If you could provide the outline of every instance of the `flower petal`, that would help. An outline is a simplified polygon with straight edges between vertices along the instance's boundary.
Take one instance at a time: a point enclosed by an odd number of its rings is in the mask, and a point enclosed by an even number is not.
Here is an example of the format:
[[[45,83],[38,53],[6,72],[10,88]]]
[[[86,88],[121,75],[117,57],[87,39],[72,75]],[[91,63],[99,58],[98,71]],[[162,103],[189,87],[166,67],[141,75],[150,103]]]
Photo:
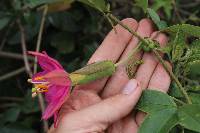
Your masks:
[[[61,86],[52,85],[51,87],[50,85],[48,92],[45,93],[45,98],[48,103],[48,105],[42,117],[42,119],[47,120],[49,118],[59,110],[64,102],[68,99],[70,90],[70,86],[65,87]]]
[[[63,67],[54,59],[50,57],[45,53],[47,52],[40,53],[38,52],[28,51],[28,54],[30,54],[37,57],[38,62],[42,69],[46,71],[51,71],[57,69],[63,69]]]
[[[59,69],[49,72],[43,76],[44,79],[52,84],[62,86],[71,86],[71,81],[68,75],[68,73],[63,70]]]

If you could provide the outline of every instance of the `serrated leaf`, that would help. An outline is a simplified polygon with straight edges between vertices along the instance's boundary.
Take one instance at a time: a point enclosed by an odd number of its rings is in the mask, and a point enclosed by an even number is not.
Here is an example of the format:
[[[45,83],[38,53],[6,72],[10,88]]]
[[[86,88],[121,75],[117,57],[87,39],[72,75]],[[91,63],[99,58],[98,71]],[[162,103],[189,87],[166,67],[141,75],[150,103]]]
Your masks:
[[[200,27],[198,26],[196,26],[188,24],[177,24],[179,25],[174,25],[161,30],[161,31],[170,33],[174,33],[173,34],[178,32],[178,30],[181,30],[182,34],[183,34],[196,37],[200,37]]]
[[[187,105],[181,106],[178,110],[179,124],[188,129],[195,131],[200,132],[200,105],[197,105],[193,104],[191,105]]]
[[[152,4],[152,9],[154,9],[156,11],[162,8],[163,8],[164,12],[167,16],[169,19],[171,15],[171,11],[173,8],[172,2],[174,1],[170,0],[154,0],[154,2]]]
[[[148,7],[147,12],[150,16],[151,18],[154,22],[154,23],[158,23],[160,21],[160,17],[159,16],[153,9],[149,8]]]
[[[168,95],[162,92],[154,90],[145,90],[142,95],[136,107],[140,110],[146,112],[147,114],[147,115],[144,120],[139,129],[139,133],[149,133],[150,130],[153,133],[168,133],[171,128],[177,124],[178,120],[177,116],[176,115],[177,107],[175,103],[172,98]]]
[[[180,60],[180,59],[184,53],[185,45],[186,47],[185,40],[185,35],[181,33],[181,30],[178,30],[176,34],[175,39],[171,42],[172,46],[172,61],[174,62]]]
[[[168,26],[166,22],[162,20],[157,24],[159,30],[161,30],[167,27]]]
[[[145,112],[149,113],[153,113],[164,109],[171,108],[176,108],[176,105],[172,98],[168,95],[162,92],[154,90],[145,90],[142,95],[136,107],[138,109]]]
[[[109,10],[109,4],[107,4],[105,0],[77,0],[92,7],[100,11],[101,12],[108,12]]]
[[[195,93],[191,92],[190,91],[189,96],[193,104],[200,104],[200,94],[199,93]],[[198,88],[200,89],[200,87]],[[192,89],[191,88],[191,90],[192,90]],[[199,91],[200,91],[200,90],[199,90]]]
[[[177,124],[178,120],[176,113],[176,109],[174,108],[169,108],[171,109],[166,109],[152,113],[146,116],[145,119],[141,125],[139,129],[139,132],[138,133],[168,133],[172,127],[173,127]]]
[[[136,6],[137,6],[143,9],[144,12],[146,12],[148,5],[148,0],[135,0]]]
[[[159,30],[163,29],[167,27],[167,25],[165,21],[161,21],[159,16],[153,9],[149,8],[147,8],[147,12],[151,18],[158,28]]]
[[[169,95],[177,98],[181,98],[184,97],[182,93],[175,82],[173,82],[172,81],[171,86],[169,90]]]
[[[187,74],[189,74],[191,78],[192,77],[198,77],[200,74],[199,68],[200,66],[200,40],[195,40],[195,42],[194,40],[190,46],[190,48],[188,48],[187,53],[188,53],[185,59],[186,60],[185,69],[187,70]]]

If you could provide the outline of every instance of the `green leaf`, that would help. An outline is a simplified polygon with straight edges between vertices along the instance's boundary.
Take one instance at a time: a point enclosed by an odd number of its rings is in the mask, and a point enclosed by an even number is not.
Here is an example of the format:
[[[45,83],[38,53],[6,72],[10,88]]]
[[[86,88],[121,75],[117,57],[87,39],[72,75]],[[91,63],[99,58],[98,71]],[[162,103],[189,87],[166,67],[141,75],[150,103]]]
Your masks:
[[[177,32],[175,38],[172,42],[171,45],[172,43],[172,61],[174,62],[180,60],[183,54],[184,54],[184,50],[186,45],[185,40],[185,35],[181,33],[181,30],[177,30],[179,31]]]
[[[100,11],[101,12],[106,12],[110,11],[109,7],[109,3],[108,5],[105,0],[78,0],[78,1],[88,5]]]
[[[199,77],[200,75],[199,66],[200,68],[200,41],[198,38],[197,40],[193,41],[191,45],[190,44],[190,48],[187,51],[187,53],[190,53],[185,57],[187,57],[186,59],[186,63],[185,67],[187,70],[188,75],[189,73],[190,78],[192,78]]]
[[[136,6],[137,6],[143,9],[144,12],[148,11],[147,10],[148,4],[148,0],[135,0]]]
[[[51,42],[51,46],[55,47],[59,52],[60,53],[65,54],[70,53],[74,50],[75,46],[73,37],[69,34],[66,32],[61,32],[59,33],[58,33],[52,37]]]
[[[22,127],[14,125],[7,125],[3,127],[0,127],[0,129],[1,133],[35,133],[37,132],[31,129],[29,129]]]
[[[154,90],[145,90],[142,95],[136,107],[138,109],[145,112],[150,113],[154,113],[161,110],[167,109],[176,108],[176,105],[172,98],[168,95],[162,92]]]
[[[147,12],[150,16],[151,18],[154,22],[154,23],[158,23],[160,21],[160,17],[159,16],[153,9],[149,8],[148,7]]]
[[[49,4],[61,1],[64,1],[62,0],[26,0],[25,2],[25,6],[29,6],[27,7],[33,8],[39,6],[43,4]]]
[[[176,114],[177,107],[175,103],[172,98],[168,95],[162,92],[154,90],[145,90],[142,95],[136,107],[140,110],[146,112],[147,114],[147,115],[144,120],[139,129],[139,133],[149,133],[150,130],[153,133],[168,133],[171,128],[177,124],[178,120]]]
[[[40,108],[39,109],[38,100],[36,99],[32,99],[32,98],[31,94],[32,95],[31,91],[28,91],[24,98],[23,102],[20,104],[19,105],[20,110],[21,108],[22,113],[27,114],[31,113],[38,112]]]
[[[169,108],[171,109],[166,109],[152,113],[146,116],[145,119],[141,125],[139,129],[139,133],[168,133],[172,127],[174,127],[177,123],[178,121],[176,113],[176,109],[174,108]]]
[[[173,9],[172,0],[154,0],[154,2],[152,4],[151,8],[155,10],[156,11],[162,8],[163,8],[164,12],[169,19],[171,15],[171,10]]]
[[[69,6],[75,1],[73,0],[65,0],[57,2],[50,4],[48,4],[48,12],[52,12],[63,11],[71,7]]]
[[[181,98],[184,97],[182,93],[175,82],[173,82],[172,81],[171,86],[169,90],[169,95],[177,98]]]
[[[76,22],[79,17],[77,16],[80,14],[74,14],[70,12],[58,12],[54,13],[51,13],[49,16],[49,20],[52,25],[58,29],[63,31],[76,32],[80,30],[81,28],[80,24],[77,24]]]
[[[189,96],[193,104],[200,104],[200,94],[191,92],[190,91]]]
[[[188,129],[195,131],[200,132],[200,105],[197,105],[193,104],[191,105],[187,105],[181,106],[178,110],[179,124],[183,126]]]
[[[22,25],[24,26],[25,37],[26,41],[31,41],[29,40],[33,39],[34,36],[36,36],[39,30],[41,19],[41,14],[37,13],[33,13],[29,15],[32,15],[28,18],[30,19],[26,19],[27,23]],[[19,30],[18,29],[17,27],[16,32],[14,29],[13,32],[12,31],[11,35],[9,35],[8,43],[11,44],[17,44],[21,42],[21,34]],[[14,28],[16,28],[15,26]]]
[[[0,16],[0,30],[1,30],[9,23],[10,19],[10,17],[5,17],[1,18]]]
[[[160,30],[167,27],[167,25],[165,21],[161,21],[159,16],[153,9],[149,8],[147,8],[147,12],[151,18],[158,28]]]
[[[176,24],[178,25],[174,25],[161,30],[162,31],[170,33],[174,33],[173,34],[178,32],[178,30],[181,30],[182,34],[183,34],[196,37],[200,37],[200,27],[198,26],[196,26],[188,24]]]
[[[7,122],[14,122],[18,119],[20,112],[20,108],[14,107],[9,109],[5,112],[4,113],[4,120],[2,121]]]

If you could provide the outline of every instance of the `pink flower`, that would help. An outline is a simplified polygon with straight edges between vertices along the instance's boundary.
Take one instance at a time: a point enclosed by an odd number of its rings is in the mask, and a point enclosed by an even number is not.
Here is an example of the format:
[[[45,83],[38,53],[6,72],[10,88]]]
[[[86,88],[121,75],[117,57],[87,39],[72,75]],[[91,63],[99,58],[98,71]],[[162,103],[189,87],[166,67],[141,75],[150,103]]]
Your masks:
[[[29,79],[29,82],[33,83],[35,87],[32,90],[32,96],[36,96],[38,92],[39,93],[45,93],[45,99],[47,103],[47,106],[44,113],[43,114],[42,119],[46,120],[52,116],[54,115],[54,126],[57,126],[58,113],[62,105],[67,99],[69,96],[70,91],[71,87],[71,81],[68,74],[63,68],[57,61],[50,57],[44,52],[40,53],[36,52],[33,52],[29,51],[28,53],[32,55],[37,57],[38,62],[43,71],[41,72],[39,72],[34,75],[33,75],[32,79]]]

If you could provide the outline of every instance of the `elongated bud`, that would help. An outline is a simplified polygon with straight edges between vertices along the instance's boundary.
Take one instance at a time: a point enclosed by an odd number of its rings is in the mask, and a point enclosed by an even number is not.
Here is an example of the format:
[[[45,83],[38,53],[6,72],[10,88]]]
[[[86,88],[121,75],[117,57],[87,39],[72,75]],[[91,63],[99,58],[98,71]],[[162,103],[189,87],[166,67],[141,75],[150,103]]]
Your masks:
[[[69,75],[70,78],[72,82],[73,87],[74,85],[83,84],[84,84],[101,78],[110,76],[114,73],[116,69],[115,64],[111,61],[101,61],[99,62],[95,62],[97,63],[90,64],[80,69],[75,71],[70,74]]]
[[[129,60],[129,61],[126,66],[126,72],[129,78],[130,79],[134,78],[136,72],[137,66],[142,64],[144,62],[141,60],[136,60],[138,61],[133,60]]]

